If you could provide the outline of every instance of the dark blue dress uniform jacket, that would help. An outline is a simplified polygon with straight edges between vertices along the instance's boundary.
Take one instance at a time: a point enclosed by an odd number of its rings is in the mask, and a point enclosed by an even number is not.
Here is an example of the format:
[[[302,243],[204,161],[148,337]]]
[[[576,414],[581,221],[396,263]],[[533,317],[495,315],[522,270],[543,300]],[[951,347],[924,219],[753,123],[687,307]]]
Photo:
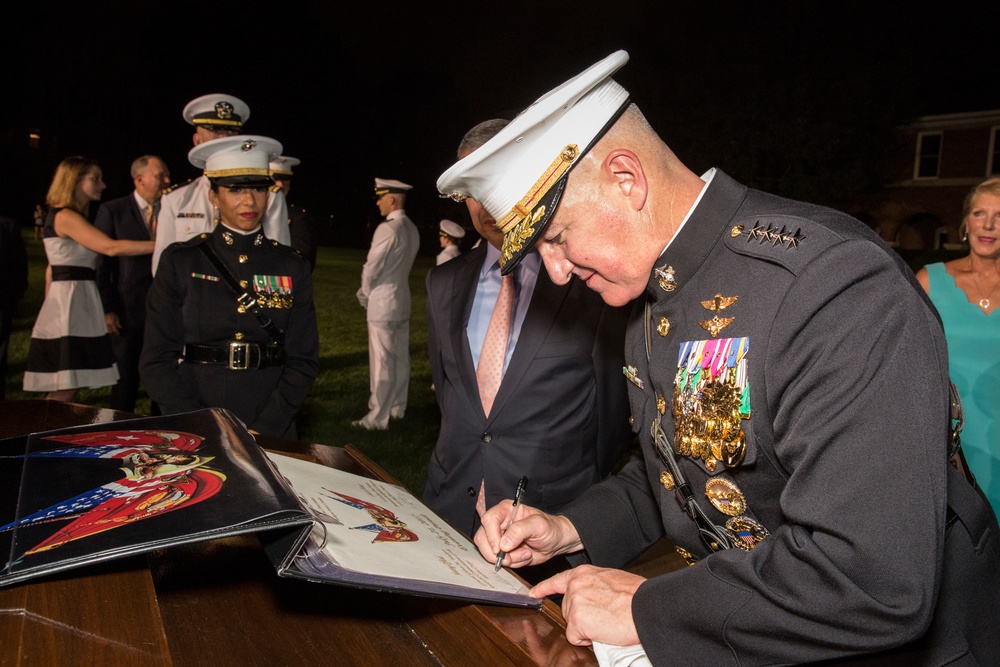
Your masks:
[[[703,198],[656,266],[672,268],[676,288],[665,292],[654,272],[648,284],[649,327],[642,306],[635,311],[626,346],[626,359],[644,385],[629,384],[630,402],[643,453],[564,511],[578,529],[592,563],[620,568],[664,534],[698,560],[691,567],[644,581],[633,598],[632,611],[640,639],[653,664],[755,665],[794,664],[826,660],[879,665],[1000,664],[996,611],[1000,604],[997,521],[984,497],[945,461],[949,423],[948,361],[941,323],[907,266],[864,225],[838,212],[751,191],[717,171]],[[749,337],[748,368],[752,414],[742,422],[747,452],[741,465],[710,468],[701,458],[678,456],[679,465],[709,518],[720,526],[730,519],[706,501],[706,481],[721,476],[737,486],[746,500],[746,514],[771,533],[753,549],[710,552],[660,476],[666,468],[654,451],[650,434],[660,394],[666,399],[661,428],[674,443],[671,399],[681,343],[713,338],[701,324],[714,316],[704,305],[717,295],[739,298],[718,315],[732,320],[716,338]]]
[[[295,250],[266,238],[262,233],[243,235],[229,231],[220,223],[213,233],[169,246],[162,257],[148,297],[147,327],[140,368],[142,379],[150,396],[167,415],[209,407],[228,408],[251,429],[266,435],[295,437],[293,418],[309,391],[318,372],[318,332],[309,265]],[[271,339],[251,312],[239,312],[236,296],[197,246],[208,242],[238,280],[245,281],[253,294],[256,276],[278,276],[291,278],[292,308],[265,307],[264,312],[285,334],[287,360],[283,367],[231,371],[220,365],[178,361],[186,344],[225,345],[242,334],[242,340],[266,345]]]

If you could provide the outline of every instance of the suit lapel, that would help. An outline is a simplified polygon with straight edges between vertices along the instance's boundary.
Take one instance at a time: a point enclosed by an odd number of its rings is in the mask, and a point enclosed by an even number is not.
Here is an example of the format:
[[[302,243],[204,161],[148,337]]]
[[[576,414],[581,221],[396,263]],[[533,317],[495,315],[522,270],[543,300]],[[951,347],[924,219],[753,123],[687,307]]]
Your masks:
[[[499,414],[509,397],[514,394],[534,360],[540,347],[546,338],[570,290],[571,282],[561,286],[555,285],[542,264],[526,315],[519,334],[517,343],[495,399],[490,419]]]
[[[478,407],[480,413],[485,417],[479,397],[479,390],[468,336],[466,332],[480,273],[485,256],[485,246],[480,246],[454,260],[458,265],[452,276],[451,297],[448,307],[449,336],[452,348],[458,363],[466,394],[473,405]]]

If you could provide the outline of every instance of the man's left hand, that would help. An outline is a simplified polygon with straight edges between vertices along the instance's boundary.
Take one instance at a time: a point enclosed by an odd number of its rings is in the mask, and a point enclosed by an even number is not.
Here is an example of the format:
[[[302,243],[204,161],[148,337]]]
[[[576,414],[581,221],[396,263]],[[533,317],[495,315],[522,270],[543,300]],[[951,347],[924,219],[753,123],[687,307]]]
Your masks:
[[[576,645],[590,645],[595,641],[620,646],[627,646],[640,643],[633,619],[631,606],[634,593],[645,579],[624,571],[583,565],[562,572],[537,584],[530,592],[536,598],[563,593],[562,611],[567,622],[566,637],[570,643]]]

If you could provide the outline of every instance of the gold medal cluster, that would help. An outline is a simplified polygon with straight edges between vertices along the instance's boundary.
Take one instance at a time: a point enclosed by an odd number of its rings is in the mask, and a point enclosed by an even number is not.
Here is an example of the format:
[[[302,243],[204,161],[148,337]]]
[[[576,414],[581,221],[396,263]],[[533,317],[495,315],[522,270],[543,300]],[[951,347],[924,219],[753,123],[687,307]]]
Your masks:
[[[675,386],[671,404],[675,426],[674,449],[676,454],[701,459],[709,471],[714,472],[720,462],[729,467],[736,467],[743,461],[746,451],[746,437],[741,426],[744,415],[742,411],[742,393],[733,372],[725,372],[720,376],[700,383],[697,399],[693,392],[682,392]],[[734,481],[720,477],[711,477],[706,482],[705,493],[710,503],[720,512],[729,517],[725,525],[735,547],[750,551],[770,534],[765,527],[745,514],[747,510],[747,500]],[[703,307],[713,312],[713,318],[698,323],[714,338],[734,321],[733,317],[720,317],[720,313],[734,304],[739,297],[717,294],[710,300],[700,302]],[[664,265],[653,270],[659,285],[666,292],[673,292],[677,287],[674,267]],[[675,488],[675,480],[668,470],[660,472],[660,482],[667,491]],[[671,328],[667,318],[660,318],[656,328],[660,336],[666,336]],[[698,560],[685,549],[677,546],[677,551],[690,566]],[[655,406],[661,415],[666,413],[666,398],[658,393]]]
[[[293,304],[293,296],[289,294],[271,293],[264,293],[258,292],[256,296],[256,301],[259,306],[266,308],[291,309]]]
[[[675,388],[672,404],[675,429],[674,448],[677,454],[701,459],[709,471],[714,472],[721,461],[728,467],[738,466],[743,460],[746,450],[746,438],[741,426],[743,416],[741,412],[741,391],[736,385],[732,374],[727,373],[724,378],[720,377],[705,382],[699,388],[700,400],[691,392],[682,392]]]

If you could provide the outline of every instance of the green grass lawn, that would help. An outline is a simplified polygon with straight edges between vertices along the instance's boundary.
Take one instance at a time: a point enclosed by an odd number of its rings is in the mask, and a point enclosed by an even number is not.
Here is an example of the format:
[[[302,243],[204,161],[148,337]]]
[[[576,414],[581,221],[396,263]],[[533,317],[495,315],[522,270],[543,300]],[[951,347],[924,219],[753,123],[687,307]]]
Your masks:
[[[365,251],[320,247],[313,276],[320,338],[320,371],[313,389],[299,413],[297,422],[300,440],[331,445],[353,444],[418,495],[423,488],[428,460],[438,433],[440,415],[432,392],[427,349],[427,332],[425,276],[434,263],[434,257],[418,257],[411,273],[412,313],[410,328],[411,375],[406,416],[401,420],[392,420],[388,431],[372,432],[350,426],[350,422],[366,414],[369,394],[367,337],[365,313],[355,298],[365,257]],[[7,392],[7,400],[43,398],[41,394],[22,392],[22,382],[31,329],[43,299],[45,260],[41,242],[33,240],[29,229],[24,236],[29,255],[29,288],[16,315],[10,344]],[[96,390],[81,390],[77,402],[110,408],[110,387]],[[150,402],[142,393],[136,411],[148,415]]]

